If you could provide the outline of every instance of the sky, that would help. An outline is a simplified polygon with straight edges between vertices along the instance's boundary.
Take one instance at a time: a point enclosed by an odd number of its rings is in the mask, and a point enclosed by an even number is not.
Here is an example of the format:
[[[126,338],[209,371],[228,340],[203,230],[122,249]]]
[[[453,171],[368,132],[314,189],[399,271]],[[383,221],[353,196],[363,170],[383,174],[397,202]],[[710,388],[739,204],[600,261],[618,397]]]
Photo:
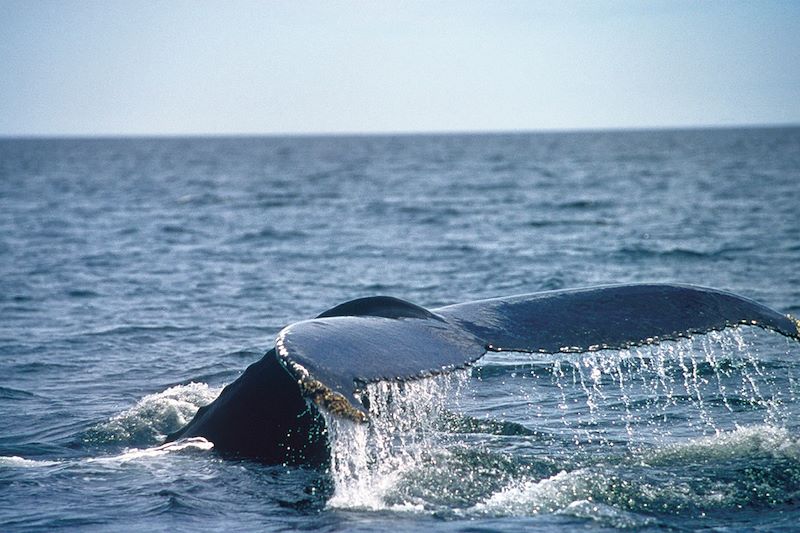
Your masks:
[[[800,5],[799,1],[569,1],[346,1],[279,1],[0,0],[0,136],[39,136],[277,134],[514,131],[800,124]]]

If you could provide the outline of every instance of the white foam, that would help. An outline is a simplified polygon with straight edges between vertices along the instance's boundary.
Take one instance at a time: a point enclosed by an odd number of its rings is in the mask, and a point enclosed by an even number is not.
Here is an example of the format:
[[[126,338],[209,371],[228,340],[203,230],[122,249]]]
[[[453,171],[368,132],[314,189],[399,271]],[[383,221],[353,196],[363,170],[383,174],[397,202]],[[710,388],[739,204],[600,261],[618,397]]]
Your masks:
[[[677,462],[684,462],[718,460],[725,460],[767,455],[776,458],[800,461],[800,439],[793,437],[786,428],[760,424],[760,425],[740,427],[728,432],[720,432],[716,435],[692,439],[683,443],[670,444],[662,448],[642,455],[642,461],[648,464],[673,464]]]
[[[199,408],[213,401],[222,389],[209,387],[206,383],[192,383],[185,385],[173,386],[161,392],[148,395],[139,400],[136,405],[112,417],[106,422],[97,425],[90,432],[90,439],[103,442],[154,443],[163,439],[167,434],[180,428],[192,418]]]
[[[180,440],[155,447],[145,448],[129,448],[119,455],[103,457],[95,457],[77,460],[52,461],[27,459],[17,456],[0,456],[0,468],[34,468],[60,465],[69,466],[76,466],[82,463],[89,463],[111,465],[118,465],[132,461],[147,460],[164,456],[172,453],[190,451],[207,451],[212,449],[214,444],[201,437]]]
[[[576,501],[588,501],[592,499],[592,495],[588,485],[583,482],[588,473],[581,469],[570,472],[562,471],[555,475],[538,481],[529,480],[516,482],[496,493],[473,507],[473,511],[479,514],[484,514],[506,516],[528,516],[544,513],[550,513],[564,509]]]
[[[171,453],[180,452],[188,450],[201,451],[207,451],[213,449],[213,443],[201,437],[192,437],[194,438],[183,439],[155,447],[141,449],[137,448],[126,449],[122,454],[108,457],[100,457],[87,459],[86,462],[95,463],[111,463],[115,464],[124,463],[137,460],[145,460],[164,456]]]
[[[497,516],[533,516],[541,514],[562,514],[591,519],[615,527],[636,527],[650,524],[649,518],[635,514],[610,504],[609,500],[627,507],[647,507],[649,502],[670,501],[675,497],[692,500],[698,496],[686,487],[677,487],[667,484],[663,486],[651,484],[645,481],[635,482],[621,478],[614,470],[601,467],[588,467],[569,471],[562,471],[553,476],[538,480],[517,480],[467,510],[466,515]]]
[[[56,461],[38,460],[27,459],[17,456],[0,456],[0,467],[17,468],[25,468],[42,467],[58,465],[60,463]]]

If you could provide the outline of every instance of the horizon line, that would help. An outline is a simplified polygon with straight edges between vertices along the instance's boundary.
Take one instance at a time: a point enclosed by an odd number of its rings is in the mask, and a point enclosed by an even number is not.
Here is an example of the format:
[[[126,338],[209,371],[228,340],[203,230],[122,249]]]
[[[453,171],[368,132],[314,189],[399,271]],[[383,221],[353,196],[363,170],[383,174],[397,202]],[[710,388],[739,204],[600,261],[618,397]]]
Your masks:
[[[198,132],[172,133],[52,133],[8,134],[0,133],[0,140],[95,140],[207,138],[319,138],[342,137],[391,137],[436,136],[520,135],[643,132],[755,129],[790,129],[800,127],[800,122],[770,123],[708,124],[649,126],[626,126],[522,129],[499,129],[429,130],[323,131],[289,132]]]

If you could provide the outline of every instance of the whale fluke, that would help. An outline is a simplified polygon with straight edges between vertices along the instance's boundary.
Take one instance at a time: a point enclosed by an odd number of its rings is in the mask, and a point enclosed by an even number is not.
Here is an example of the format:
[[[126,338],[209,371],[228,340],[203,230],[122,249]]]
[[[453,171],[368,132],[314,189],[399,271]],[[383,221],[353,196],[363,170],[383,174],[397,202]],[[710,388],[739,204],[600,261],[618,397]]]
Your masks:
[[[410,380],[470,365],[488,351],[512,351],[554,353],[617,349],[656,343],[744,324],[758,326],[800,340],[800,323],[754,301],[724,291],[684,285],[639,284],[544,292],[471,302],[429,310],[396,298],[382,296],[353,300],[330,309],[314,319],[295,323],[280,331],[273,349],[224,389],[217,400],[200,410],[190,423],[167,440],[203,435],[221,452],[276,463],[319,462],[327,453],[324,423],[317,408],[358,421],[367,421],[367,410],[360,397],[366,383],[389,380]]]
[[[800,338],[797,321],[752,300],[724,291],[688,285],[636,284],[553,291],[472,302],[435,309],[436,313],[486,341],[492,349],[544,353],[595,351],[599,349],[620,349],[720,330],[739,325],[752,325],[771,330],[796,339]]]

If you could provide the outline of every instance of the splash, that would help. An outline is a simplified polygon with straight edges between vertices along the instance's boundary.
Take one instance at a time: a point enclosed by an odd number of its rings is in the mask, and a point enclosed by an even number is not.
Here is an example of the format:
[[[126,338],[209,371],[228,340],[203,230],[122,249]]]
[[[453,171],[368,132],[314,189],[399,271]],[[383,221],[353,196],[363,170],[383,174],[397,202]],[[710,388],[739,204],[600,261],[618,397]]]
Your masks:
[[[199,451],[208,451],[212,449],[214,444],[201,437],[195,437],[148,448],[130,448],[117,455],[101,457],[93,457],[76,460],[37,460],[14,456],[0,456],[0,468],[31,468],[57,466],[70,467],[83,464],[119,465],[133,461],[152,459],[175,453],[189,453]]]
[[[136,405],[91,428],[83,438],[84,442],[103,444],[109,443],[152,444],[162,441],[167,434],[178,429],[187,423],[200,407],[209,403],[217,397],[222,388],[213,388],[203,383],[191,383],[185,385],[173,386],[161,392],[148,395],[139,400]]]
[[[331,461],[330,472],[334,482],[334,493],[327,504],[332,507],[378,510],[387,509],[413,511],[422,510],[422,503],[396,497],[396,491],[406,475],[430,465],[448,444],[448,434],[442,431],[442,421],[451,403],[456,401],[469,376],[468,371],[460,370],[448,374],[416,381],[400,382],[384,382],[369,384],[366,389],[369,406],[369,423],[357,423],[325,413],[331,447]]]

